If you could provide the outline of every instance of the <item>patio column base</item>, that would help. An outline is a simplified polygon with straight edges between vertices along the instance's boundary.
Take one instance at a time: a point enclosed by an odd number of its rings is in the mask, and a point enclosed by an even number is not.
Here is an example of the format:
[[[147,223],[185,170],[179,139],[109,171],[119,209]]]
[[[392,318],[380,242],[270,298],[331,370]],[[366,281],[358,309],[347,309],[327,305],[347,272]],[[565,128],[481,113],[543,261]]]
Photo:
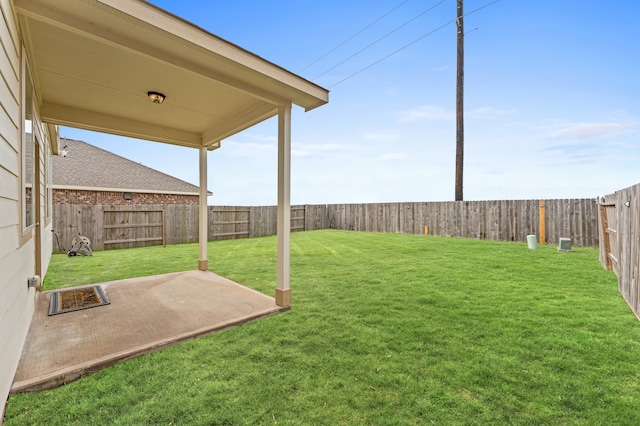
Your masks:
[[[207,271],[208,269],[208,260],[206,259],[204,260],[198,260],[198,270],[203,271]]]
[[[284,290],[278,289],[276,289],[276,303],[278,306],[287,307],[291,306],[291,289]]]

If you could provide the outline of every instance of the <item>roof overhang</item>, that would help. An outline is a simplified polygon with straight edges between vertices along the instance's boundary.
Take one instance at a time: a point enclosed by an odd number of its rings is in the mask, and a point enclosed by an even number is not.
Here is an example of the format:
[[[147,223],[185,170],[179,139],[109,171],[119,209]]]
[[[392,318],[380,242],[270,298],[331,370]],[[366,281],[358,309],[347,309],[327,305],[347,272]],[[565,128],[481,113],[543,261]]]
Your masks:
[[[48,123],[191,147],[213,149],[220,146],[220,141],[277,114],[279,105],[292,103],[309,111],[328,102],[328,91],[292,73],[143,0],[14,0],[25,42],[33,80],[39,93],[41,119]],[[147,97],[147,91],[156,91],[167,95],[163,104],[153,104]]]
[[[185,192],[181,191],[159,190],[147,189],[125,188],[116,188],[94,187],[71,185],[60,185],[54,184],[50,186],[54,190],[65,190],[84,191],[107,192],[122,192],[137,193],[154,194],[171,195],[194,196],[199,196],[199,192]],[[209,196],[213,195],[213,192],[207,190],[207,195]]]

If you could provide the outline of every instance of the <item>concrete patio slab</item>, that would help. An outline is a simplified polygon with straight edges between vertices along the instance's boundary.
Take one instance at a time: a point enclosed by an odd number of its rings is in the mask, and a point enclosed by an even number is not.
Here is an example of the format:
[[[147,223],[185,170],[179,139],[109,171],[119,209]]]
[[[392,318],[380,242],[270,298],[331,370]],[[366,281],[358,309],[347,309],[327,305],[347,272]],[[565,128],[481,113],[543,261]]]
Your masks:
[[[208,271],[190,271],[163,275],[100,283],[111,304],[49,316],[49,302],[53,290],[38,294],[35,311],[12,387],[11,393],[48,389],[67,383],[120,361],[128,359],[206,334],[286,310],[275,303],[275,299],[241,285]]]

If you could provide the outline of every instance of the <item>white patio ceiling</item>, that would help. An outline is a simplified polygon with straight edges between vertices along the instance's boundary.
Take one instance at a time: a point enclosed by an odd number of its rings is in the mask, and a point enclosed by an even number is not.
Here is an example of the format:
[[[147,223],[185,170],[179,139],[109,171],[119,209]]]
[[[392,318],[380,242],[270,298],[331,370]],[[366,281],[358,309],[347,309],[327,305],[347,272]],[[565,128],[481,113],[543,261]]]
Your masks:
[[[216,148],[221,140],[277,114],[279,105],[296,104],[309,111],[328,102],[328,91],[144,1],[138,0],[14,0],[26,44],[32,75],[40,96],[41,118],[44,122],[197,148]],[[151,103],[146,95],[149,90],[166,94],[166,100],[162,105]]]

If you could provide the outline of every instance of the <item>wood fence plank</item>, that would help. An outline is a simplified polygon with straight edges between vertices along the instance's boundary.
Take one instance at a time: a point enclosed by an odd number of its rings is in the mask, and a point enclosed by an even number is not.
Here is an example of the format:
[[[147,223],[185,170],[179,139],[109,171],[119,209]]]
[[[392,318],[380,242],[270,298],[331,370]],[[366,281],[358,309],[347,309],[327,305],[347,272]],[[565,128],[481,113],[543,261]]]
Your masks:
[[[526,241],[526,235],[539,232],[538,200],[484,200],[486,201],[309,205],[291,206],[291,230],[340,229],[373,232],[396,232],[423,235],[425,226],[429,226],[429,235],[435,235],[509,241]],[[198,242],[198,206],[172,205],[138,206],[88,206],[55,204],[53,209],[54,227],[63,246],[69,246],[72,238],[79,233],[88,237],[97,250],[104,248],[104,241],[139,240],[164,236],[164,244]],[[602,238],[598,224],[599,209],[594,199],[545,200],[548,243],[556,244],[560,236],[571,238],[574,245],[585,246],[597,244]],[[208,240],[269,236],[277,233],[277,206],[208,206]],[[617,253],[615,245],[612,241],[611,251]],[[164,222],[164,232],[160,225]]]

